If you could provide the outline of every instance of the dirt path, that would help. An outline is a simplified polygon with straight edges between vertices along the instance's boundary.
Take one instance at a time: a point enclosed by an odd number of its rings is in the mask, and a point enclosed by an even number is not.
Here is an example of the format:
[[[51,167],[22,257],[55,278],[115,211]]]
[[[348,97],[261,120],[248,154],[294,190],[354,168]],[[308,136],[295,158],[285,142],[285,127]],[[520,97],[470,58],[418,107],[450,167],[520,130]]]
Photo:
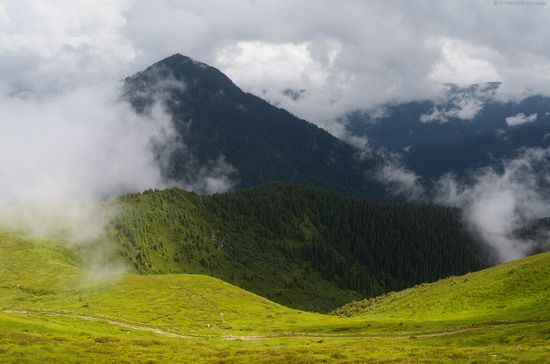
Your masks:
[[[112,325],[135,330],[151,332],[168,337],[188,339],[195,338],[207,337],[207,335],[195,336],[187,335],[183,335],[166,331],[164,330],[152,327],[135,324],[105,318],[101,318],[89,316],[69,314],[49,311],[14,310],[0,310],[0,312],[10,314],[43,315],[41,316],[59,317],[76,318],[89,321],[107,323]]]
[[[305,339],[311,339],[315,340],[326,339],[411,339],[436,337],[477,330],[485,327],[494,326],[493,324],[481,327],[469,327],[465,328],[463,327],[436,332],[421,334],[412,334],[404,336],[380,335],[374,335],[370,336],[366,335],[345,335],[347,336],[339,335],[295,335],[291,334],[287,335],[282,334],[280,335],[246,336],[223,336],[222,338],[226,340],[256,341],[260,340],[276,338]]]
[[[412,339],[437,337],[478,330],[484,328],[517,323],[513,321],[482,324],[469,327],[459,327],[442,331],[436,332],[417,334],[411,334],[404,336],[380,335],[369,336],[367,335],[359,335],[355,336],[351,335],[344,336],[336,335],[310,335],[288,334],[241,336],[230,335],[221,336],[201,334],[193,335],[184,335],[163,330],[159,328],[105,318],[48,311],[18,310],[0,310],[0,313],[30,315],[37,315],[55,317],[59,317],[76,318],[89,321],[106,323],[112,325],[129,329],[149,332],[161,335],[166,337],[186,339],[219,338],[224,340],[235,341],[239,340],[244,341],[256,341],[268,339],[284,338],[295,339],[313,339],[317,340],[326,339]]]

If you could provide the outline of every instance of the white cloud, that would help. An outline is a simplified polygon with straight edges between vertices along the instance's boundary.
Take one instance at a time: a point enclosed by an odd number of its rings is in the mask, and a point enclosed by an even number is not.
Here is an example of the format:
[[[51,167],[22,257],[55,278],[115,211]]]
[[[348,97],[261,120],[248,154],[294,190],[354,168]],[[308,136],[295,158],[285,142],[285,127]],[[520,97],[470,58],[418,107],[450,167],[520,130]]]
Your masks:
[[[123,68],[127,66],[134,56],[134,51],[130,43],[121,32],[125,19],[122,12],[132,3],[125,1],[113,1],[103,0],[85,3],[78,3],[66,0],[59,0],[50,2],[36,1],[7,1],[3,3],[0,19],[0,69],[3,75],[2,80],[4,87],[20,93],[29,92],[51,93],[67,89],[86,81],[94,83],[96,78],[118,80]]]
[[[495,99],[498,91],[495,87],[490,84],[476,84],[466,88],[460,88],[453,84],[447,84],[444,92],[434,100],[436,105],[430,112],[420,116],[420,122],[425,123],[434,122],[445,123],[451,118],[459,119],[465,121],[472,121],[483,108],[484,104],[489,100]]]
[[[407,199],[407,201],[417,202],[426,200],[426,191],[421,182],[419,177],[412,171],[402,165],[400,155],[393,153],[378,152],[378,156],[384,159],[384,163],[378,170],[375,175],[375,178],[386,185],[389,191],[393,194],[398,196],[402,196]]]
[[[234,79],[248,91],[260,96],[272,103],[284,108],[321,126],[338,137],[346,138],[344,125],[334,122],[335,115],[342,113],[345,109],[335,104],[342,103],[347,91],[353,81],[351,76],[333,66],[341,50],[341,45],[337,42],[328,39],[321,42],[290,43],[240,42],[234,45],[221,49],[216,58],[215,64],[226,72],[230,78]],[[282,92],[287,89],[298,90],[305,90],[297,101],[288,97]],[[314,53],[322,53],[322,57],[316,57]]]
[[[448,116],[451,116],[445,111],[443,111],[436,107],[426,114],[422,114],[420,117],[420,121],[423,123],[428,123],[435,122],[444,123],[448,121]],[[453,112],[451,115],[454,114]]]
[[[383,103],[436,98],[443,83],[451,82],[461,85],[477,82],[502,81],[504,85],[499,92],[500,99],[522,98],[531,93],[549,93],[548,82],[540,79],[550,65],[549,54],[542,45],[550,36],[545,23],[546,8],[499,9],[491,4],[468,1],[445,4],[435,1],[381,3],[347,0],[338,4],[328,1],[236,1],[230,10],[217,0],[179,4],[164,1],[153,5],[146,1],[137,1],[128,14],[127,34],[137,49],[147,49],[149,54],[163,48],[167,54],[178,51],[219,67],[240,86],[328,130],[339,137],[345,136],[345,126],[341,124],[343,114],[358,109],[371,110]],[[443,117],[456,117],[471,121],[481,106],[470,99]],[[306,91],[298,101],[285,97],[279,93],[286,88]],[[530,30],[528,38],[509,27],[511,19],[520,26]]]
[[[296,88],[301,86],[307,89],[310,86],[321,87],[325,86],[329,71],[324,69],[323,65],[313,59],[307,43],[297,44],[290,43],[274,44],[255,41],[253,42],[241,42],[223,49],[219,52],[215,63],[224,68],[229,76],[241,80],[248,84],[277,86],[276,90],[283,90],[287,88]],[[257,88],[256,93],[261,94],[262,90]],[[337,53],[337,45],[333,51]]]
[[[192,13],[172,1],[146,2],[127,0],[102,0],[84,3],[65,0],[47,1],[7,1],[0,3],[0,100],[0,169],[4,172],[0,184],[0,224],[20,229],[29,229],[38,234],[66,232],[75,240],[86,240],[97,235],[112,216],[100,201],[119,194],[167,186],[160,173],[163,160],[176,144],[171,119],[164,113],[160,102],[146,114],[138,115],[121,98],[118,81],[153,62],[181,50],[182,39],[194,40],[200,25],[209,23],[200,16],[185,23],[192,30],[188,33],[172,32],[176,23],[183,20],[180,15],[188,13],[188,21],[194,18]],[[194,166],[199,174],[188,187],[207,192],[219,191],[233,184],[223,173],[231,168],[220,159],[209,166]],[[148,36],[142,29],[148,23],[166,25]],[[167,95],[160,90],[155,90],[155,97],[159,102]],[[184,87],[165,79],[163,87]],[[132,22],[137,11],[139,24]],[[211,31],[206,25],[204,35]]]
[[[545,192],[549,186],[550,168],[548,161],[550,154],[550,149],[526,149],[517,158],[504,162],[502,171],[491,168],[481,170],[477,172],[474,183],[467,185],[457,182],[453,176],[447,175],[439,179],[437,187],[436,202],[459,207],[463,209],[465,219],[474,230],[498,253],[498,257],[501,261],[505,261],[519,258],[525,255],[532,246],[532,242],[519,240],[515,235],[516,231],[530,221],[550,215],[550,203]]]
[[[0,63],[4,86],[18,92],[63,90],[86,79],[93,83],[98,78],[121,79],[167,56],[178,52],[219,67],[230,75],[239,86],[260,95],[300,116],[321,126],[338,136],[345,135],[345,125],[341,125],[342,115],[358,109],[370,111],[383,103],[436,98],[443,83],[452,82],[460,85],[498,80],[504,82],[498,94],[502,99],[521,98],[533,93],[550,94],[550,52],[545,46],[550,40],[547,24],[550,7],[495,7],[491,2],[465,1],[446,3],[433,0],[382,2],[354,0],[344,0],[337,3],[328,0],[234,1],[230,4],[220,0],[185,1],[161,0],[152,2],[147,0],[94,1],[85,4],[62,0],[52,1],[5,1],[0,8]],[[464,120],[470,120],[479,106],[469,101],[450,113]],[[299,100],[292,100],[279,93],[288,88],[306,91]]]
[[[190,171],[189,175],[192,177],[188,181],[183,183],[185,188],[200,193],[210,194],[226,192],[230,190],[235,186],[235,181],[231,178],[238,172],[232,165],[228,163],[222,154],[218,159],[207,164],[196,167],[189,163],[187,167]]]
[[[547,192],[550,187],[550,149],[531,148],[522,150],[514,159],[503,161],[501,165],[494,168],[484,168],[477,170],[471,183],[461,183],[451,174],[443,175],[435,184],[434,188],[428,189],[422,184],[419,177],[412,171],[403,166],[398,154],[383,154],[385,162],[376,175],[377,179],[386,184],[391,193],[403,197],[412,202],[424,202],[429,201],[443,205],[461,208],[464,220],[473,232],[492,248],[497,255],[497,259],[502,262],[523,257],[534,246],[533,241],[519,239],[516,232],[537,219],[550,216],[550,199]]]
[[[454,118],[466,121],[470,121],[474,119],[477,114],[482,110],[484,103],[482,100],[474,97],[468,97],[464,98],[461,98],[454,100],[453,104],[448,108],[437,106],[432,109],[430,113],[420,115],[420,121],[424,123],[433,122],[446,123],[450,118]]]
[[[442,37],[439,39],[434,39],[439,45],[442,55],[440,59],[435,62],[432,70],[428,75],[429,78],[440,83],[453,83],[462,86],[467,86],[471,84],[498,81],[502,78],[491,61],[489,59],[502,57],[497,52],[486,47],[472,45],[457,39]]]
[[[516,114],[518,115],[508,117],[507,116],[505,120],[508,126],[515,126],[533,122],[537,120],[537,114],[535,113],[528,116],[527,116],[523,113]]]
[[[70,230],[71,238],[79,240],[93,236],[105,221],[106,216],[98,216],[98,201],[123,193],[163,186],[163,181],[153,148],[157,144],[171,143],[173,135],[171,120],[157,105],[149,116],[137,116],[127,103],[119,101],[117,84],[100,84],[93,87],[86,86],[63,94],[29,97],[25,99],[8,95],[0,95],[0,169],[5,172],[0,182],[0,200],[0,223],[17,228],[28,228],[37,233],[53,231]]]

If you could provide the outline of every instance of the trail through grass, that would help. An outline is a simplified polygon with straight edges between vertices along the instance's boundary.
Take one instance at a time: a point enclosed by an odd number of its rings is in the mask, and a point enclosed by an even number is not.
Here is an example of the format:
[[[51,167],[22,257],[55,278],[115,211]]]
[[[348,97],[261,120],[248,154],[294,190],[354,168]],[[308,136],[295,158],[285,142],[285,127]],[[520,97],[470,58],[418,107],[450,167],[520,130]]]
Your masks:
[[[275,334],[247,336],[238,336],[232,335],[219,337],[224,340],[237,340],[254,341],[278,338],[301,339],[387,339],[392,338],[396,339],[421,338],[429,338],[450,335],[499,326],[514,325],[526,322],[508,321],[502,321],[498,322],[491,322],[478,324],[465,327],[456,327],[437,332],[414,334],[402,336],[390,335],[317,335]],[[99,322],[134,330],[150,332],[167,337],[185,339],[212,338],[212,336],[203,334],[191,335],[183,335],[136,323],[132,323],[105,318],[70,314],[48,311],[12,310],[0,310],[1,313],[10,314],[36,316],[59,317],[74,318],[89,321]],[[540,321],[528,321],[531,322],[542,322]],[[543,321],[548,323],[548,320]]]

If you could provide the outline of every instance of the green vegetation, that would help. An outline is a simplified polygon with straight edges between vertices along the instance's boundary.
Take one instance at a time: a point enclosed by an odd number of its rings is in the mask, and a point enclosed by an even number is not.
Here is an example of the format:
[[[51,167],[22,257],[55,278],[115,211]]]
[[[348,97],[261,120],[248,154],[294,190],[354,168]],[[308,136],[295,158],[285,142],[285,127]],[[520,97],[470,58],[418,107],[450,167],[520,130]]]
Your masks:
[[[488,267],[489,254],[464,230],[458,210],[434,206],[407,206],[343,197],[335,193],[318,191],[307,187],[272,184],[238,193],[203,196],[176,189],[128,195],[120,198],[121,212],[112,224],[110,231],[111,238],[118,243],[120,254],[130,261],[139,273],[196,273],[214,276],[287,306],[312,311],[327,312],[351,301],[409,287],[422,282],[427,282]]]
[[[546,362],[550,346],[550,252],[459,277],[454,277],[368,301],[351,304],[338,311],[342,316],[302,312],[284,307],[214,278],[187,274],[141,275],[122,272],[118,262],[105,259],[99,265],[96,253],[106,249],[99,243],[92,246],[71,244],[56,240],[45,240],[0,230],[0,362],[133,363],[172,363],[189,362],[202,363],[293,362],[306,363],[329,362],[413,362],[417,361],[460,362]]]
[[[356,316],[366,315],[370,318],[398,318],[412,317],[416,319],[435,320],[450,319],[470,323],[480,321],[496,320],[503,315],[518,320],[539,318],[545,320],[550,317],[550,252],[532,256],[528,258],[507,263],[485,270],[456,277],[452,277],[430,284],[422,284],[412,288],[349,304],[335,311],[337,315]]]

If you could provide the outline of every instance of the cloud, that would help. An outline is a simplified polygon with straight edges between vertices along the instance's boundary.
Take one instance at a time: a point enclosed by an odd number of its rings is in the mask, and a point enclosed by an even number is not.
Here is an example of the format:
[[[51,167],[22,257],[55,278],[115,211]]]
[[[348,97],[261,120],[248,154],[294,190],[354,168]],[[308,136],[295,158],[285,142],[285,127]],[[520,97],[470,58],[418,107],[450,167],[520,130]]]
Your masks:
[[[5,1],[0,8],[0,68],[3,72],[3,82],[14,92],[52,92],[66,89],[82,82],[95,82],[98,78],[121,79],[167,56],[178,52],[215,66],[228,73],[238,85],[328,130],[336,136],[346,136],[344,115],[355,110],[372,111],[384,104],[423,99],[437,99],[443,84],[450,82],[461,85],[491,81],[504,82],[498,93],[499,99],[519,99],[534,93],[550,94],[550,51],[544,46],[550,42],[550,31],[547,26],[550,6],[494,6],[492,2],[466,1],[444,3],[433,0],[378,2],[346,0],[337,3],[328,0],[234,1],[230,4],[220,0],[185,1],[163,0],[156,1],[140,0],[98,1],[80,4],[65,0],[51,2],[31,1]],[[469,100],[448,115],[434,113],[434,120],[456,116],[465,120],[471,119],[479,106]],[[286,89],[306,90],[299,99],[294,100],[280,93]]]
[[[468,183],[459,182],[452,174],[444,175],[428,188],[413,171],[407,169],[401,164],[399,156],[395,154],[385,155],[386,162],[379,170],[376,176],[378,180],[387,184],[389,191],[412,202],[430,202],[462,209],[464,220],[470,228],[475,233],[495,251],[498,260],[502,262],[520,258],[530,253],[533,247],[542,245],[538,242],[518,237],[518,232],[538,219],[550,216],[550,196],[547,192],[550,187],[550,149],[531,148],[521,150],[515,158],[503,161],[500,166],[479,169],[472,176],[472,182]]]
[[[548,75],[550,54],[544,45],[550,40],[550,32],[546,26],[547,7],[496,7],[491,3],[469,1],[446,3],[428,0],[412,3],[403,1],[387,3],[346,0],[336,4],[327,0],[315,1],[234,1],[229,9],[223,2],[212,0],[182,3],[163,1],[153,3],[137,0],[126,13],[124,32],[135,48],[138,60],[155,60],[152,55],[180,52],[216,66],[226,73],[241,87],[322,127],[338,137],[345,139],[347,135],[344,115],[355,110],[372,111],[384,104],[423,99],[435,100],[442,96],[442,84],[451,82],[460,85],[498,81],[504,82],[495,97],[500,101],[512,99],[517,100],[534,93],[550,94]],[[450,109],[439,107],[425,119],[440,122],[450,118],[472,120],[484,105],[472,98],[459,101]],[[286,89],[305,90],[297,100],[283,95]],[[520,28],[527,32],[515,32]]]
[[[50,227],[57,231],[71,229],[72,239],[83,240],[95,235],[109,216],[97,214],[101,209],[97,202],[123,193],[164,186],[154,145],[170,143],[174,135],[171,120],[158,104],[149,115],[137,115],[126,102],[120,101],[119,90],[116,83],[82,87],[62,94],[48,95],[35,95],[24,99],[16,96],[0,95],[0,168],[4,173],[0,183],[0,219],[3,224],[18,228],[29,228],[38,234],[47,233]]]
[[[523,241],[515,236],[516,232],[530,222],[550,215],[549,198],[545,191],[549,187],[550,177],[550,165],[547,160],[550,155],[550,149],[525,149],[514,159],[503,162],[502,171],[491,168],[483,169],[477,172],[474,183],[470,185],[459,184],[452,176],[448,175],[438,181],[436,201],[442,203],[463,208],[466,219],[476,232],[498,252],[501,261],[505,261],[519,258],[527,254],[532,247],[532,242]]]
[[[179,52],[218,67],[243,88],[320,126],[341,137],[345,134],[345,127],[336,120],[351,110],[375,108],[383,102],[414,98],[420,95],[434,95],[439,86],[425,77],[431,70],[429,59],[438,57],[438,51],[425,40],[419,40],[415,29],[408,24],[401,11],[362,1],[346,1],[339,5],[328,1],[283,1],[275,3],[268,1],[234,1],[229,9],[224,2],[208,0],[180,3],[169,1],[154,2],[138,1],[127,11],[124,32],[136,50],[137,60],[147,63],[153,61],[152,54],[170,54]],[[306,90],[298,101],[281,94],[285,89]],[[418,56],[422,61],[413,62]]]
[[[333,64],[341,48],[339,42],[333,42],[328,39],[324,42],[282,43],[269,43],[258,41],[246,42],[240,42],[220,50],[214,63],[248,91],[262,97],[273,104],[288,109],[326,129],[334,135],[343,138],[345,134],[345,126],[334,122],[332,118],[343,111],[336,103],[351,80],[345,81],[349,75],[336,69]],[[289,89],[294,90],[304,90],[298,99],[290,98],[284,92]],[[314,54],[317,48],[322,47],[326,57],[322,59],[317,59]],[[340,109],[337,113],[329,110]],[[326,88],[326,92],[320,93],[320,91]],[[336,83],[336,78],[341,81]],[[338,86],[339,90],[333,88]]]
[[[420,180],[420,177],[413,172],[402,165],[400,155],[395,153],[388,153],[380,150],[377,155],[382,158],[384,162],[380,168],[375,172],[375,178],[379,181],[385,184],[390,192],[395,195],[404,197],[407,201],[414,202],[422,202],[426,201],[426,191]]]
[[[33,1],[5,1],[0,9],[0,69],[2,73],[2,83],[5,90],[23,95],[27,93],[47,93],[62,92],[73,87],[79,87],[83,82],[95,83],[97,79],[117,80],[134,56],[135,52],[131,44],[124,36],[121,31],[126,22],[122,12],[132,3],[125,1],[115,1],[101,0],[91,3],[79,4],[66,0],[59,0],[51,2]]]
[[[508,126],[516,126],[524,124],[533,122],[537,120],[537,113],[532,114],[528,116],[527,116],[523,113],[516,114],[518,115],[508,117],[507,116],[505,120]]]
[[[199,193],[209,194],[226,192],[234,188],[236,182],[231,178],[237,171],[233,166],[226,161],[224,156],[222,154],[218,159],[200,167],[195,173],[189,173],[194,177],[185,185],[190,189]]]
[[[444,123],[452,118],[467,121],[472,121],[483,108],[486,102],[490,100],[494,100],[501,84],[495,83],[486,83],[484,84],[473,84],[466,88],[462,88],[454,84],[446,84],[444,92],[435,99],[435,105],[429,113],[422,114],[419,120],[423,123],[437,122]]]
[[[498,58],[501,56],[497,52],[488,47],[473,45],[455,38],[434,35],[433,42],[437,43],[441,53],[441,58],[435,61],[432,69],[427,77],[439,83],[454,83],[462,86],[466,86],[477,83],[483,83],[502,79],[502,77],[496,69],[495,66],[489,59]]]
[[[152,188],[163,188],[175,185],[201,193],[225,192],[234,186],[232,176],[237,171],[222,158],[205,164],[198,164],[192,154],[187,155],[189,161],[186,165],[185,175],[178,181],[166,180],[164,171],[169,167],[171,154],[178,148],[186,150],[174,128],[171,116],[165,112],[164,106],[174,89],[184,89],[185,85],[169,75],[157,74],[144,90],[151,102],[138,114],[123,95],[122,83],[102,81],[92,85],[86,83],[74,86],[67,90],[50,94],[32,93],[23,97],[19,94],[8,93],[0,95],[0,169],[5,172],[0,182],[0,225],[38,235],[59,235],[78,242],[93,240],[102,234],[104,228],[116,214],[108,199],[130,192],[138,192]]]
[[[422,114],[420,117],[420,122],[425,123],[434,122],[445,123],[451,118],[459,119],[465,121],[472,121],[475,117],[482,109],[484,104],[479,98],[469,97],[468,98],[456,99],[452,101],[450,106],[446,107],[436,106],[427,114]]]
[[[223,49],[217,54],[216,64],[222,66],[230,76],[242,80],[249,85],[260,79],[270,86],[276,86],[275,90],[283,90],[287,88],[295,88],[301,85],[321,87],[325,85],[328,74],[323,65],[312,58],[308,43],[297,44],[289,43],[273,44],[256,41],[250,42],[243,41]],[[332,51],[335,57],[338,52],[338,48],[335,44]],[[256,89],[256,94],[262,94],[262,89]],[[265,72],[266,66],[270,69],[269,73]]]

